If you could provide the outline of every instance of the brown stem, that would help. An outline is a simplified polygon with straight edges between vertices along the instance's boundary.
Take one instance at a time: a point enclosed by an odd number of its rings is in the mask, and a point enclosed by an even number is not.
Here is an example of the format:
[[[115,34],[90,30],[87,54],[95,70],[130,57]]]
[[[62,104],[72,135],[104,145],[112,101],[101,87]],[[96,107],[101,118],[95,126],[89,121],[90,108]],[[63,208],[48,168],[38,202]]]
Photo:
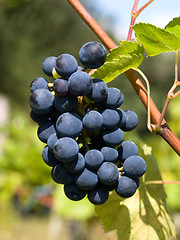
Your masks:
[[[87,24],[105,45],[110,50],[117,47],[117,46],[108,36],[98,24],[92,17],[89,13],[81,4],[78,0],[67,0],[76,11]],[[128,79],[136,92],[144,105],[147,109],[147,93],[146,89],[138,77],[135,71],[131,69],[125,72],[125,73]],[[178,155],[180,155],[180,142],[179,140],[169,128],[165,120],[163,119],[161,128],[162,127],[161,131],[158,132],[159,135],[164,138],[167,143],[171,146]],[[155,124],[157,123],[161,115],[156,106],[151,98],[150,99],[150,109],[152,120]]]
[[[161,124],[165,115],[166,112],[171,99],[170,97],[169,99],[168,95],[165,103],[160,117],[158,121],[158,122],[155,127],[156,129],[160,129],[161,128]]]
[[[110,50],[117,47],[117,46],[112,40],[104,31],[97,23],[94,19],[89,13],[78,0],[67,0],[70,4],[76,11],[80,16],[87,24],[97,36],[104,44],[104,45]]]

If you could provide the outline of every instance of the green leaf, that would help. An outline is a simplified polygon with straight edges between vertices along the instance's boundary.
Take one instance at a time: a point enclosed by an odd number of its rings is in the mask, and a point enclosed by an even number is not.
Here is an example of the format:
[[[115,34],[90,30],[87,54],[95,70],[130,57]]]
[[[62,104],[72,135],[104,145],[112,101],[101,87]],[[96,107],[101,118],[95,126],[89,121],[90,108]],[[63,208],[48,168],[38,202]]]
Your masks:
[[[164,52],[167,52],[176,51],[180,49],[180,37],[176,36],[175,34],[164,29],[158,28],[155,26],[150,24],[144,23],[139,23],[137,24],[136,24],[132,27],[135,32],[137,38],[140,43],[143,44],[143,45],[146,50],[148,56],[154,56]]]
[[[133,197],[125,199],[120,198],[114,191],[110,196],[108,201],[103,205],[96,207],[96,213],[99,217],[104,227],[105,231],[111,231],[115,230],[117,234],[119,240],[161,240],[165,240],[176,239],[175,234],[175,230],[174,225],[168,213],[166,205],[166,194],[163,185],[159,184],[144,184],[145,182],[155,180],[161,180],[161,175],[156,160],[151,153],[151,148],[143,145],[143,150],[139,148],[139,155],[143,157],[147,164],[147,171],[141,182],[139,189]]]
[[[103,66],[102,66],[96,70],[92,76],[94,78],[98,78],[103,80],[107,83],[111,81],[115,78],[120,74],[132,68],[135,68],[139,66],[143,60],[144,48],[137,43],[138,42],[133,42],[121,41],[121,46],[118,47],[112,50],[110,54],[107,55],[107,57],[106,61]]]
[[[178,18],[175,18],[166,25],[165,29],[170,32],[175,34],[176,36],[180,37],[180,17],[176,17]]]

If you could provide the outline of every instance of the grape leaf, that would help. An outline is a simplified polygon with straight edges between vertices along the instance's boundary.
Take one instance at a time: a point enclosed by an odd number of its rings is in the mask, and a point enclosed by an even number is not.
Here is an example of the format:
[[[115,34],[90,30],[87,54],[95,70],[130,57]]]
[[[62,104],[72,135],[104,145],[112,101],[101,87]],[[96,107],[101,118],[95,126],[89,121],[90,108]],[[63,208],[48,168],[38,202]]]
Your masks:
[[[111,53],[107,55],[106,62],[99,68],[95,71],[93,75],[90,75],[94,78],[98,78],[101,79],[107,83],[111,81],[115,78],[120,74],[132,68],[135,68],[139,66],[143,60],[144,48],[136,42],[121,41],[121,46],[111,50]]]
[[[175,34],[176,36],[180,37],[180,17],[176,17],[178,18],[175,18],[166,25],[165,29],[170,32]]]
[[[142,147],[145,149],[143,150],[139,148],[139,155],[143,157],[147,164],[147,170],[145,176],[141,179],[141,183],[139,189],[133,197],[125,199],[121,198],[114,192],[110,196],[108,200],[105,204],[100,206],[96,206],[96,213],[99,217],[104,227],[105,231],[111,231],[116,230],[117,236],[119,240],[169,240],[176,239],[174,225],[168,213],[166,205],[166,194],[163,185],[153,184],[144,184],[145,182],[155,180],[161,180],[161,175],[156,160],[150,152],[148,147]]]
[[[154,56],[159,54],[163,52],[167,52],[176,51],[180,49],[180,37],[176,36],[175,34],[164,29],[158,28],[155,26],[150,24],[144,23],[140,23],[136,24],[132,27],[135,32],[137,38],[140,43],[143,44],[143,45],[146,50],[148,56]]]

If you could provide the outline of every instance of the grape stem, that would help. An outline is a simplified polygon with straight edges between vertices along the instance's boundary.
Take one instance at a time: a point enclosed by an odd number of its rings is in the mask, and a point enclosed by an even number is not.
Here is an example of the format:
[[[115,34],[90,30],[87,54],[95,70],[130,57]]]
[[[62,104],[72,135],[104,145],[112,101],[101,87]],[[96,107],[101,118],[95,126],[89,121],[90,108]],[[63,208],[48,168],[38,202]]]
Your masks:
[[[113,49],[118,47],[117,46],[113,41],[103,30],[99,25],[89,13],[82,5],[78,0],[67,0],[69,3],[80,16],[92,30],[98,37],[109,50]],[[146,89],[138,77],[136,73],[133,69],[131,69],[125,72],[125,73],[128,79],[144,105],[147,109],[147,93]],[[180,154],[180,141],[170,129],[167,124],[165,120],[163,118],[161,128],[162,129],[157,132],[173,149],[179,156]],[[152,99],[150,97],[150,107],[151,117],[154,124],[157,124],[161,115]]]
[[[161,115],[157,124],[154,126],[155,130],[157,130],[161,129],[161,124],[165,115],[166,112],[169,104],[171,100],[178,96],[180,94],[180,90],[175,93],[174,92],[176,88],[180,85],[180,82],[178,80],[178,51],[176,51],[175,54],[175,78],[173,86],[172,86],[167,95],[166,101],[163,108]]]
[[[132,27],[135,23],[136,19],[141,12],[151,3],[155,0],[151,0],[149,1],[143,6],[138,10],[137,9],[138,4],[139,0],[135,0],[135,1],[131,14],[131,20],[128,34],[127,41],[130,41],[132,37],[132,33],[133,31]]]

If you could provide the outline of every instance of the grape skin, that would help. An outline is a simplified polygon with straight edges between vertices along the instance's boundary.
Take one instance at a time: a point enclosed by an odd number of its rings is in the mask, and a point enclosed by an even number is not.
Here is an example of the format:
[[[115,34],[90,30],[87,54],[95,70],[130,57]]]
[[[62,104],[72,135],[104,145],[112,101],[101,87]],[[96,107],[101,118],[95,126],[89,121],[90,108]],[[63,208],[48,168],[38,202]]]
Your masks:
[[[120,147],[119,146],[117,150],[118,150],[120,160],[123,162],[127,159],[126,158],[130,157],[132,155],[138,155],[138,148],[134,142],[130,141],[126,141],[122,142],[122,143]]]
[[[103,104],[108,108],[119,108],[122,104],[124,100],[124,96],[122,92],[118,89],[113,87],[109,87],[111,88],[108,88],[107,92],[107,96],[106,99],[103,100]]]
[[[53,134],[57,132],[56,131],[55,127],[54,122],[50,121],[45,121],[47,122],[44,122],[39,125],[37,133],[38,137],[42,142],[47,143],[48,138]]]
[[[103,204],[107,201],[109,196],[109,192],[107,187],[101,184],[98,184],[95,188],[88,192],[88,198],[91,203],[95,205],[99,205]]]
[[[85,161],[87,168],[94,169],[98,169],[98,167],[100,167],[103,162],[104,158],[102,153],[99,151],[95,149],[91,149],[93,150],[89,150],[85,155]]]
[[[89,99],[95,102],[99,102],[106,98],[107,94],[107,92],[108,88],[106,83],[103,80],[95,78],[93,79],[91,80],[93,80],[92,89],[91,91],[87,96]]]
[[[55,144],[59,139],[60,138],[57,134],[57,132],[56,132],[52,134],[51,134],[48,139],[47,142],[47,143],[49,150],[53,152],[53,149]]]
[[[82,154],[80,153],[79,152],[77,156],[74,160],[70,162],[68,162],[64,164],[66,169],[70,172],[73,173],[77,173],[82,172],[85,167],[85,160]]]
[[[132,179],[126,176],[123,176],[119,178],[118,183],[115,190],[116,190],[116,192],[120,197],[124,198],[128,198],[134,195],[137,189],[137,185],[135,181]]]
[[[65,96],[69,94],[69,91],[68,84],[67,80],[61,79],[59,78],[55,80],[53,84],[53,89],[58,96]]]
[[[30,106],[33,111],[38,114],[45,114],[50,112],[53,107],[54,96],[52,95],[50,91],[42,88],[38,89],[35,89],[37,90],[33,91],[30,97]]]
[[[118,160],[118,152],[115,148],[109,147],[104,147],[101,149],[101,153],[102,153],[104,157],[104,161],[107,162],[114,162],[112,163],[116,162],[117,158]]]
[[[98,178],[96,172],[92,170],[90,170],[86,168],[81,173],[77,174],[75,178],[75,182],[78,187],[83,190],[87,190],[88,191],[93,189],[98,183]]]
[[[126,123],[126,116],[125,112],[121,109],[116,109],[117,113],[118,112],[120,119],[118,126],[118,127],[122,129],[123,127]]]
[[[52,167],[56,166],[59,162],[55,157],[51,151],[49,149],[47,145],[46,145],[43,150],[42,153],[42,157],[44,161],[48,166]]]
[[[116,165],[110,162],[104,162],[100,167],[97,172],[98,177],[100,181],[104,184],[108,186],[110,186],[117,182],[117,181],[119,177],[119,171]]]
[[[34,112],[33,112],[31,109],[30,114],[31,119],[39,124],[40,124],[49,120],[50,115],[48,114],[38,114]]]
[[[92,110],[88,112],[87,112],[85,116],[84,116],[82,120],[83,124],[83,125],[87,130],[91,131],[95,131],[101,128],[102,126],[103,120],[102,116],[98,111]]]
[[[56,65],[55,68],[57,73],[61,76],[66,78],[70,76],[72,73],[76,72],[78,68],[78,64],[77,61],[72,55],[68,54],[61,54],[61,55],[57,57],[56,61]]]
[[[90,68],[93,69],[98,68],[103,65],[106,59],[106,50],[103,45],[95,41],[91,41],[84,44],[81,48],[79,52],[79,58],[81,62],[86,68]]]
[[[67,112],[68,113],[63,113],[57,120],[56,124],[56,128],[58,133],[61,137],[70,137],[74,138],[78,137],[81,132],[83,128],[82,122],[80,118],[81,117],[76,114]]]
[[[106,129],[110,129],[115,128],[118,126],[120,119],[119,114],[117,113],[118,112],[112,109],[106,109],[102,112],[101,112],[103,119],[103,125]]]
[[[124,111],[126,116],[126,120],[125,124],[120,128],[124,131],[130,131],[136,128],[136,127],[138,123],[138,118],[137,114],[133,111],[129,110],[126,110]]]
[[[52,179],[57,183],[64,184],[71,184],[74,180],[74,175],[67,171],[64,166],[63,163],[59,162],[55,167],[54,166],[51,172]]]
[[[71,200],[76,201],[82,200],[86,195],[86,191],[83,190],[79,188],[76,184],[72,183],[73,184],[65,185],[64,188],[64,192],[67,197]]]
[[[73,73],[70,77],[69,76],[68,83],[69,89],[71,93],[77,96],[84,96],[88,94],[91,90],[92,86],[92,80],[89,74],[85,72],[79,72],[81,71]]]
[[[75,110],[77,108],[78,104],[78,100],[76,96],[72,95],[68,95],[66,96],[61,97],[59,96],[55,96],[54,101],[54,105],[57,110],[61,113],[69,112]]]
[[[49,76],[52,76],[52,71],[56,64],[56,59],[58,59],[54,56],[49,56],[51,57],[47,57],[43,62],[42,67],[44,73]]]
[[[57,159],[63,162],[69,162],[73,160],[77,157],[79,149],[77,142],[73,139],[68,137],[64,137],[62,138],[61,138],[56,142],[54,146],[53,151],[54,154]]]
[[[31,82],[30,87],[31,92],[35,91],[35,90],[43,88],[44,89],[49,90],[48,85],[47,87],[48,81],[44,78],[40,77],[35,79]]]
[[[102,132],[102,137],[104,141],[107,146],[114,147],[120,145],[121,143],[124,139],[124,134],[120,128],[115,128],[117,129],[105,130]]]
[[[133,155],[133,156],[128,157],[124,162],[123,167],[123,169],[126,175],[132,178],[138,178],[142,176],[145,172],[147,167],[147,165],[143,158],[142,157]]]

